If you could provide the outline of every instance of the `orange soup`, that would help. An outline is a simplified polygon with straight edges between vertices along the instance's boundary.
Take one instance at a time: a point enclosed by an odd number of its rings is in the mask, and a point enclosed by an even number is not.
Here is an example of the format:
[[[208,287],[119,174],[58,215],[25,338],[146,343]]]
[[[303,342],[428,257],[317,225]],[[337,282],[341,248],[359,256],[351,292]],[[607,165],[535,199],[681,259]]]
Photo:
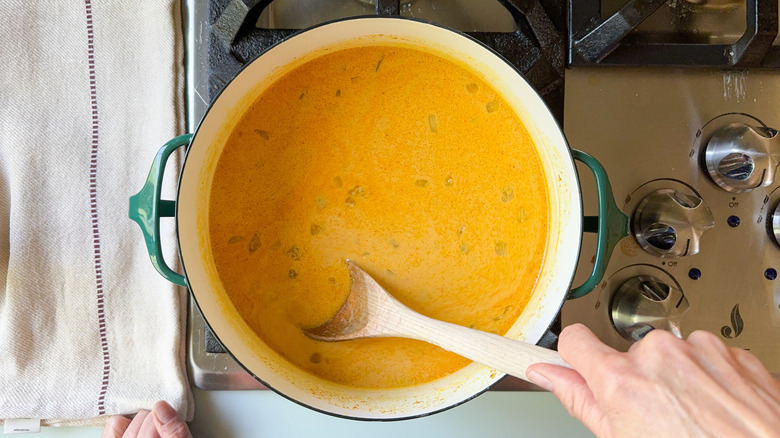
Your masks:
[[[310,60],[284,74],[256,99],[234,127],[218,161],[210,195],[208,235],[220,281],[243,319],[267,344],[293,364],[327,380],[356,387],[389,388],[414,385],[440,378],[466,366],[470,361],[423,342],[393,338],[326,343],[309,339],[301,330],[322,324],[337,312],[349,293],[349,274],[343,260],[353,259],[406,306],[431,317],[503,335],[520,315],[532,293],[543,262],[548,229],[548,201],[545,177],[538,154],[521,120],[494,89],[468,67],[436,55],[401,46],[379,45],[338,50]]]

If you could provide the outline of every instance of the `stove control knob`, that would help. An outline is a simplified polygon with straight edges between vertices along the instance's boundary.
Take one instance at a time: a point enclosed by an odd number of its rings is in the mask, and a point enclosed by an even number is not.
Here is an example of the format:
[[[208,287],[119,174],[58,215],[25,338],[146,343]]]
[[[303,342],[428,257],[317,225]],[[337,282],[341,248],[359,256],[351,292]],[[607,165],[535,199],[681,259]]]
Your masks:
[[[678,337],[682,337],[680,326],[681,319],[690,306],[688,301],[680,290],[663,282],[652,276],[643,275],[630,278],[619,287],[613,295],[610,304],[610,312],[613,325],[619,334],[624,338],[631,341],[637,341],[641,339],[650,331],[654,329],[661,329],[670,331]]]
[[[771,217],[771,232],[774,239],[776,243],[780,244],[780,204],[774,208]]]
[[[709,139],[705,151],[705,162],[707,171],[714,182],[726,191],[737,193],[768,186],[773,183],[780,158],[780,137],[777,130],[761,126],[757,127],[739,123],[732,123],[716,130]]]
[[[640,201],[633,214],[631,221],[632,231],[641,247],[651,254],[661,257],[671,257],[692,255],[698,253],[700,236],[708,229],[714,227],[714,219],[712,214],[701,198],[669,189],[660,189],[649,194]]]

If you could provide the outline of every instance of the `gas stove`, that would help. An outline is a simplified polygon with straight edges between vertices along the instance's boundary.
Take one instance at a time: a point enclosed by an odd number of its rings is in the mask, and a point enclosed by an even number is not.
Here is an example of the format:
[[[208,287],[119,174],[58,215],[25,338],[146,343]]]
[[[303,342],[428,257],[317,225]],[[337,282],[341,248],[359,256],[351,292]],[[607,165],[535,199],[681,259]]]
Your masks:
[[[775,373],[780,372],[780,211],[780,183],[773,179],[780,155],[780,107],[773,102],[780,94],[780,44],[777,40],[778,4],[754,0],[648,0],[644,1],[566,0],[188,0],[186,5],[188,110],[188,126],[191,133],[220,89],[246,64],[272,45],[299,30],[332,19],[360,15],[395,15],[432,21],[460,30],[489,45],[517,67],[540,94],[563,127],[571,146],[593,155],[606,167],[619,208],[631,218],[632,235],[623,239],[613,253],[603,280],[589,295],[566,302],[552,332],[577,321],[586,324],[605,342],[622,351],[652,329],[666,329],[683,336],[700,328],[717,334],[728,344],[751,350]],[[190,375],[194,385],[203,389],[264,389],[227,354],[191,302],[188,323]],[[585,234],[575,284],[582,283],[592,268],[596,240]],[[595,184],[582,168],[581,177],[585,215],[596,215]],[[536,387],[509,377],[494,387],[499,390],[532,390]],[[555,347],[554,334],[542,340],[546,346]]]

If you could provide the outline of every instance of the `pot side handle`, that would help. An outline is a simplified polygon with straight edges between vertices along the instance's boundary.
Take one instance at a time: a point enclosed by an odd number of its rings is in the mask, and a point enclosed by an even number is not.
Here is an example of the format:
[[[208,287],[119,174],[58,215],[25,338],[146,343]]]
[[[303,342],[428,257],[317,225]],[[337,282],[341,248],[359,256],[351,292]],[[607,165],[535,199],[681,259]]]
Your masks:
[[[587,216],[583,218],[583,232],[597,233],[597,246],[594,264],[591,274],[583,284],[571,290],[566,299],[580,298],[590,292],[602,279],[613,250],[617,243],[629,234],[629,218],[617,207],[608,177],[605,169],[595,158],[584,152],[577,150],[571,150],[573,158],[585,164],[594,174],[598,198],[598,216]]]
[[[135,195],[129,198],[129,218],[136,222],[142,230],[151,261],[156,270],[165,278],[175,284],[187,287],[186,277],[172,270],[166,263],[163,257],[160,238],[160,217],[175,217],[176,204],[174,200],[161,200],[161,192],[164,172],[168,158],[175,150],[190,143],[193,134],[187,134],[176,137],[163,145],[156,155],[143,188]]]

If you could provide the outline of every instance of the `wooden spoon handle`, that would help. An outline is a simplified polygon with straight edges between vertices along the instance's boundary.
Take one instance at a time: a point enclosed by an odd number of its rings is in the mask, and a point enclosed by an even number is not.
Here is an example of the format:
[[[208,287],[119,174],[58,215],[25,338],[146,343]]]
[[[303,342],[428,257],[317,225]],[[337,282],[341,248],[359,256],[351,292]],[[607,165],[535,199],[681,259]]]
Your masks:
[[[404,312],[403,315],[394,315],[398,318],[403,319],[403,323],[396,326],[403,332],[397,334],[428,342],[472,360],[527,381],[526,370],[530,365],[537,363],[547,363],[571,368],[561,357],[558,352],[532,344],[485,332],[467,328],[462,326],[429,318],[415,312]]]

